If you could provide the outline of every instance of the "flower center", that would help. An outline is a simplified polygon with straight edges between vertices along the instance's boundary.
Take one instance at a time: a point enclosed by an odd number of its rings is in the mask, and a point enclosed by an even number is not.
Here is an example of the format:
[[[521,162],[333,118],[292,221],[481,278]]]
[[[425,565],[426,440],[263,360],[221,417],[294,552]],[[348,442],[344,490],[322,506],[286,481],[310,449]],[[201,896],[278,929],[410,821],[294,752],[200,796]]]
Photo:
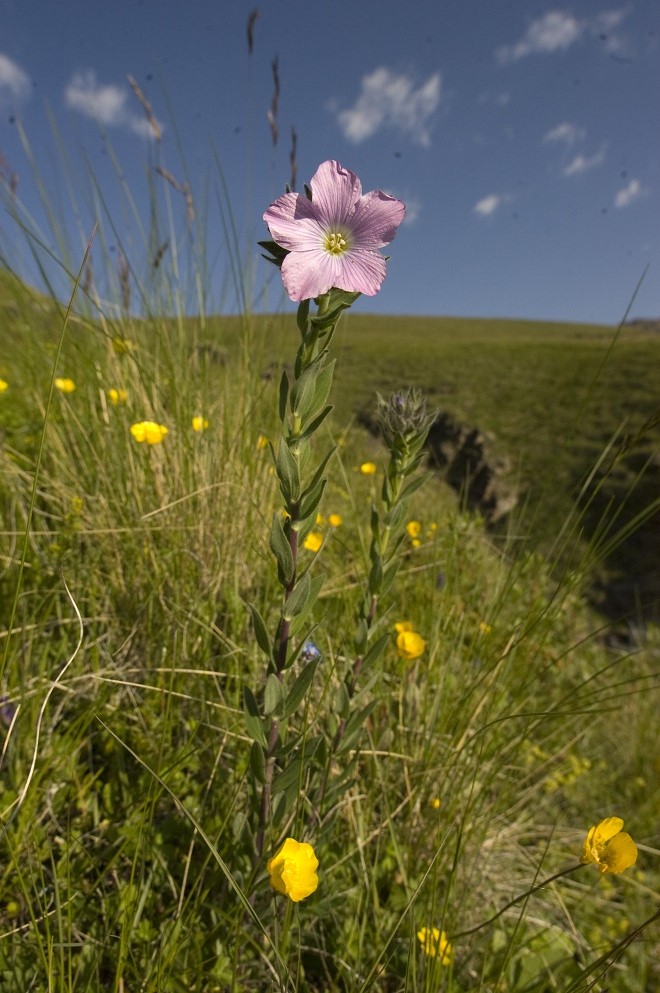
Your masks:
[[[348,244],[344,235],[340,230],[326,233],[324,241],[324,248],[329,254],[336,255],[342,255],[348,248]]]

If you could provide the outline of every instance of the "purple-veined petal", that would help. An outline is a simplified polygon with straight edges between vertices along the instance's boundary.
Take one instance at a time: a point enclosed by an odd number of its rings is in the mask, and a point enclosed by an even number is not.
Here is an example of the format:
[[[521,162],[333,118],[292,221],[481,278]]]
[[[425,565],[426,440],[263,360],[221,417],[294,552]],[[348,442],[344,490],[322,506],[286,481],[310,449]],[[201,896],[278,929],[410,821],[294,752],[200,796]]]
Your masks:
[[[383,247],[391,242],[395,237],[397,228],[403,221],[405,214],[405,204],[401,201],[376,189],[363,196],[357,205],[353,216],[350,221],[350,227],[354,237],[354,244],[359,247],[375,249]]]
[[[341,267],[341,271],[333,285],[340,289],[352,292],[358,292],[368,296],[373,296],[378,293],[385,278],[386,272],[386,263],[384,258],[376,252],[354,250],[346,253],[338,259]]]
[[[287,255],[283,262],[281,270],[282,280],[291,300],[298,301],[315,298],[329,291],[335,284],[334,280],[338,274],[337,266],[338,258],[322,250],[295,252]]]
[[[328,160],[320,165],[310,183],[312,194],[312,203],[320,221],[331,226],[349,224],[355,205],[361,197],[362,189],[359,178],[349,170],[343,167],[336,160]]]
[[[319,222],[313,205],[306,197],[294,193],[290,193],[282,196],[269,206],[263,216],[273,239],[282,247],[290,251],[305,251],[319,248],[323,241],[324,231]]]

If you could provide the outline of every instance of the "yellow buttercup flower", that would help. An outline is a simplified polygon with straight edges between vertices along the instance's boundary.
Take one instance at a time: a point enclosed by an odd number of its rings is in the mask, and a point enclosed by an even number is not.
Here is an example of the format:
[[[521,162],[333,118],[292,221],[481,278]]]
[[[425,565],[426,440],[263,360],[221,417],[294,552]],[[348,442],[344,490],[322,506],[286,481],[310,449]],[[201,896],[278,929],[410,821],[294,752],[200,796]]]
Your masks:
[[[431,806],[436,810],[440,809],[441,805],[441,800],[437,797],[436,797],[431,800]]]
[[[420,534],[422,530],[422,526],[420,522],[415,520],[411,520],[406,524],[406,529],[408,536],[412,539],[418,539]]]
[[[314,553],[318,552],[323,543],[323,535],[317,531],[311,531],[305,538],[303,542],[303,547],[308,550]]]
[[[128,392],[124,389],[109,388],[107,392],[107,395],[111,403],[116,406],[127,402],[128,398]]]
[[[423,950],[426,955],[430,957],[439,957],[440,963],[444,966],[449,966],[452,961],[453,950],[445,932],[435,927],[431,928],[422,927],[417,936],[422,945]]]
[[[374,475],[377,471],[377,467],[375,463],[369,461],[361,464],[358,470],[364,475]]]
[[[318,879],[316,872],[319,863],[311,845],[307,843],[300,843],[291,838],[287,838],[277,852],[267,863],[267,869],[272,887],[295,902],[305,899],[317,889]]]
[[[192,418],[192,427],[193,431],[200,433],[208,428],[209,424],[208,420],[200,415],[197,415]]]
[[[343,523],[343,519],[341,515],[337,513],[331,513],[328,517],[328,522],[331,527],[336,528],[340,527]]]
[[[265,449],[268,445],[268,437],[260,433],[257,438],[256,447],[260,450]]]
[[[0,379],[0,394],[8,389],[8,383],[2,379]]]
[[[67,393],[72,393],[76,388],[75,384],[73,380],[69,378],[58,378],[60,377],[54,379],[54,386],[62,392]]]
[[[624,823],[623,819],[613,816],[603,820],[596,826],[591,826],[584,844],[581,862],[596,864],[601,873],[619,873],[635,864],[638,852],[637,847],[630,835],[622,831]]]
[[[409,622],[402,622],[395,626],[398,632],[396,640],[396,647],[399,657],[407,661],[412,661],[420,657],[423,653],[426,647],[426,642],[418,633],[413,630]]]
[[[168,428],[165,426],[152,421],[143,421],[132,425],[130,431],[134,439],[139,443],[146,443],[150,445],[159,444],[168,433]]]

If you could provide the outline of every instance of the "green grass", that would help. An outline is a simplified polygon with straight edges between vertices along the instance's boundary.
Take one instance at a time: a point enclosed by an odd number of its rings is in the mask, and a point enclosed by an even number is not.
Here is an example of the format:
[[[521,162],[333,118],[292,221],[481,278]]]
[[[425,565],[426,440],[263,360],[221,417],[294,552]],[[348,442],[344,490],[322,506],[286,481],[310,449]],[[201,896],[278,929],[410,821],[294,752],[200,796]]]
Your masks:
[[[272,635],[282,597],[269,540],[272,516],[283,506],[265,437],[278,442],[277,380],[298,346],[293,317],[255,315],[183,317],[186,279],[210,299],[202,244],[178,270],[168,254],[155,273],[148,251],[170,233],[157,210],[127,264],[149,319],[137,319],[123,303],[106,246],[116,235],[98,189],[98,251],[110,289],[80,288],[66,330],[63,306],[0,270],[0,446],[0,695],[0,988],[3,993],[174,993],[234,991],[488,993],[652,993],[658,986],[658,908],[657,690],[660,637],[650,601],[657,591],[657,338],[643,331],[523,322],[364,316],[359,302],[340,324],[331,350],[338,360],[331,416],[314,438],[313,459],[337,442],[320,510],[325,543],[316,557],[302,550],[301,563],[326,579],[309,624],[322,656],[309,690],[282,725],[287,746],[279,755],[264,858],[255,858],[261,785],[255,746],[274,692],[248,602],[257,608]],[[493,532],[436,476],[413,494],[404,519],[422,523],[419,547],[404,535],[397,581],[379,602],[372,637],[384,637],[382,655],[362,672],[352,700],[344,690],[353,670],[356,617],[368,581],[371,504],[378,505],[381,479],[359,473],[363,461],[386,465],[387,451],[355,422],[380,393],[421,385],[431,404],[492,435],[493,451],[509,460],[525,506]],[[620,875],[602,876],[590,865],[529,893],[539,882],[579,861],[587,828],[612,814],[621,816],[641,849],[637,866]],[[312,843],[319,859],[320,888],[299,906],[272,894],[264,864],[286,834]],[[446,930],[454,947],[451,967],[425,955],[416,936],[421,926]],[[423,656],[406,664],[396,654],[394,624],[407,619],[427,642]],[[145,419],[168,426],[161,445],[137,445],[129,427]],[[613,592],[617,578],[649,599],[636,605]],[[282,676],[285,696],[307,670],[300,660]],[[77,389],[48,397],[53,376],[71,377]],[[597,581],[609,584],[601,613],[590,602]],[[109,389],[126,390],[126,403],[112,405]],[[78,266],[71,245],[52,252]],[[192,431],[194,415],[208,418],[208,431]],[[625,639],[610,618],[626,613]],[[252,691],[259,718],[244,713]],[[347,716],[355,726],[336,738]]]
[[[261,874],[253,898],[261,924],[297,977],[288,988],[276,959],[236,897],[217,857],[243,889],[250,879],[251,789],[241,699],[243,686],[259,687],[264,667],[248,618],[247,599],[271,619],[276,589],[267,541],[268,517],[278,502],[267,450],[257,447],[258,434],[275,435],[276,380],[260,377],[269,354],[278,365],[287,349],[272,339],[246,367],[234,328],[217,335],[223,361],[169,322],[129,322],[113,328],[74,318],[58,372],[76,380],[75,393],[54,395],[13,633],[7,630],[58,321],[48,302],[15,285],[4,327],[1,469],[3,648],[8,645],[4,692],[17,711],[3,753],[0,974],[3,990],[202,990],[291,988],[317,990],[566,990],[580,970],[653,912],[654,855],[642,853],[639,868],[609,881],[590,868],[515,907],[494,924],[455,943],[455,962],[450,971],[421,956],[415,931],[436,923],[452,935],[476,926],[546,875],[576,860],[589,824],[616,812],[639,841],[653,848],[658,812],[651,765],[658,641],[652,630],[622,655],[604,648],[601,625],[585,606],[578,581],[557,583],[542,556],[517,542],[503,558],[477,518],[459,512],[455,496],[437,481],[418,492],[408,514],[424,523],[422,547],[406,545],[398,583],[381,605],[382,631],[408,617],[429,642],[425,657],[405,667],[388,646],[377,678],[362,687],[360,700],[374,705],[352,770],[313,839],[321,864],[321,886],[288,927]],[[469,368],[476,387],[527,341],[526,367],[548,372],[556,390],[563,355],[565,385],[590,354],[592,371],[605,351],[607,335],[576,334],[572,346],[559,329],[494,326],[492,343],[474,326],[459,375],[460,348],[442,320],[431,350],[428,321],[408,321],[405,335],[395,333],[396,319],[350,318],[338,340],[337,412],[329,432],[343,437],[321,512],[344,517],[318,560],[327,575],[313,634],[325,657],[307,709],[295,723],[331,735],[335,695],[351,652],[351,632],[368,542],[368,499],[375,484],[355,470],[366,458],[384,459],[379,442],[350,425],[351,409],[393,384],[391,368],[439,391],[455,377],[452,410],[488,428],[486,405],[498,410],[497,437],[512,447],[525,429],[516,400],[507,430],[504,406],[480,390],[469,407]],[[651,948],[641,942],[624,955],[602,983],[622,993],[654,988]],[[137,447],[127,428],[144,417],[167,424],[171,432],[160,447]],[[104,392],[111,386],[127,389],[129,404],[112,407]],[[207,433],[192,433],[189,418],[201,411],[210,419]],[[304,783],[293,816],[304,831]],[[135,350],[116,352],[116,338],[132,340]],[[644,390],[632,419],[645,417]],[[426,360],[412,360],[427,335]],[[251,329],[257,339],[267,321],[259,319]],[[600,374],[598,390],[617,380]]]

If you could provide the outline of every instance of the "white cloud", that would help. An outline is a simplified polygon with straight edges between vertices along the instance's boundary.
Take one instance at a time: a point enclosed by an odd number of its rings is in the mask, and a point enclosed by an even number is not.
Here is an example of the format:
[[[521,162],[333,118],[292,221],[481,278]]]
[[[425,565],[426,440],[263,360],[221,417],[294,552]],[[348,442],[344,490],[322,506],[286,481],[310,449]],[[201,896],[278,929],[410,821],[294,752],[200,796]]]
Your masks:
[[[516,61],[533,53],[550,53],[567,49],[579,39],[583,33],[585,25],[570,14],[566,12],[556,10],[549,12],[530,23],[522,39],[513,45],[503,46],[497,49],[496,56],[501,65]]]
[[[153,136],[153,130],[146,117],[127,108],[129,93],[127,89],[116,84],[98,84],[94,70],[75,73],[65,90],[65,100],[67,107],[86,115],[105,127],[123,127],[142,137]]]
[[[501,204],[503,198],[498,194],[492,194],[483,198],[476,203],[473,208],[473,212],[482,217],[491,216]]]
[[[568,165],[563,168],[563,175],[567,177],[582,174],[600,166],[604,162],[605,156],[605,148],[603,147],[598,152],[591,156],[586,156],[582,154],[577,154]]]
[[[638,179],[631,179],[625,187],[618,191],[614,199],[614,206],[618,208],[624,208],[642,197],[646,195],[647,191],[642,186]]]
[[[563,122],[546,133],[542,139],[543,143],[562,143],[568,147],[585,138],[586,133],[584,129],[573,123],[569,122]]]
[[[15,100],[20,100],[25,98],[29,95],[30,89],[30,80],[27,74],[12,59],[0,52],[0,101],[6,96]]]
[[[440,72],[436,72],[417,88],[411,76],[396,73],[381,66],[362,78],[361,91],[352,107],[338,112],[337,120],[346,138],[356,143],[364,141],[382,128],[389,127],[410,136],[413,141],[425,147],[430,145],[429,121],[441,102],[442,79]]]
[[[631,6],[603,11],[591,17],[579,19],[567,11],[557,10],[550,11],[530,23],[522,38],[514,44],[499,47],[495,53],[497,60],[502,64],[509,64],[536,53],[552,53],[566,50],[589,34],[596,36],[603,44],[605,51],[609,54],[621,53],[627,49],[627,44],[623,38],[614,31],[630,13]]]

